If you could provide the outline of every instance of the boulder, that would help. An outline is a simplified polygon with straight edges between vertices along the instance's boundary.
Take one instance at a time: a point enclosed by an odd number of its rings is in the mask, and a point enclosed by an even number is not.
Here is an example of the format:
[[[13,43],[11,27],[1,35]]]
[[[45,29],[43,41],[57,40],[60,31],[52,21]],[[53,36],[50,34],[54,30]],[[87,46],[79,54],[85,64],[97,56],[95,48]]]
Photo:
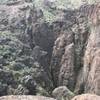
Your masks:
[[[53,97],[57,99],[58,100],[72,100],[70,99],[74,97],[74,93],[73,93],[65,86],[61,86],[59,87],[54,89],[52,93]]]

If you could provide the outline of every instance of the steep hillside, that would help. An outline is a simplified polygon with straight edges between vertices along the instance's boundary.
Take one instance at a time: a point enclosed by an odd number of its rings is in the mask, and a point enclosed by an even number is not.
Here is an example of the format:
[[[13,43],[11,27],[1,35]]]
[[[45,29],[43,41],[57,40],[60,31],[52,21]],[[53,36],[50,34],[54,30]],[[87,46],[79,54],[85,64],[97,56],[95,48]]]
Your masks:
[[[63,2],[56,0],[51,1],[47,0],[40,0],[42,1],[36,0],[9,0],[5,1],[0,1],[0,96],[11,95],[38,95],[49,96],[53,97],[58,100],[69,100],[76,95],[86,93],[92,93],[100,96],[100,79],[99,75],[100,73],[99,69],[100,63],[99,64],[100,57],[99,53],[100,45],[100,37],[99,33],[100,27],[99,28],[100,20],[99,16],[100,12],[99,10],[100,6],[100,3],[96,3],[97,1],[93,2],[92,0],[88,1],[75,0],[70,0],[68,1],[64,0]],[[83,94],[82,97],[83,99]]]

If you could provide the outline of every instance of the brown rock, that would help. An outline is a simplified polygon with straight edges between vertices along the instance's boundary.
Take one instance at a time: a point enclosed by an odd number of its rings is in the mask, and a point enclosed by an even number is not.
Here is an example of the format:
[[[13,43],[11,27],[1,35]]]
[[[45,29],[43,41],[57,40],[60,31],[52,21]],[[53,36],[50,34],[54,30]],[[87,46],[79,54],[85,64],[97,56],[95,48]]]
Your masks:
[[[59,84],[61,85],[65,85],[69,87],[71,89],[75,88],[74,87],[75,82],[74,84],[75,80],[75,76],[74,69],[74,44],[73,43],[65,47],[65,52],[62,58],[61,65],[61,67],[59,77]]]
[[[91,33],[89,37],[88,42],[85,53],[84,60],[84,67],[83,72],[85,87],[85,93],[94,93],[98,95],[100,95],[100,76],[99,78],[100,74],[100,24],[99,26],[100,19],[98,15],[100,14],[99,11],[99,7],[100,6],[96,5],[97,7],[94,11],[92,17],[93,21],[92,20]],[[98,20],[99,21],[95,21],[94,23],[94,20]]]
[[[72,51],[71,53],[67,51],[70,50],[68,49],[73,50],[70,48],[73,48],[73,44],[72,46],[73,42],[73,35],[71,30],[69,30],[71,29],[67,30],[61,34],[59,36],[56,40],[53,48],[53,52],[52,56],[51,67],[52,72],[53,76],[52,74],[53,77],[54,85],[58,85],[56,86],[60,85],[68,85],[68,83],[66,83],[64,84],[64,79],[62,79],[63,75],[64,77],[66,76],[62,73],[63,74],[59,74],[64,70],[67,71],[67,68],[66,70],[63,68],[67,67],[67,65],[63,65],[67,62],[68,61],[68,62],[70,62],[69,67],[70,68],[71,67],[70,64],[73,64],[73,60],[72,62],[71,60],[73,59],[69,59],[71,61],[69,61],[68,60],[67,58],[70,56],[71,57],[70,53],[71,54],[73,54],[73,53]],[[67,56],[65,60],[65,57],[66,55],[67,55]],[[69,53],[68,56],[67,53],[68,53]]]

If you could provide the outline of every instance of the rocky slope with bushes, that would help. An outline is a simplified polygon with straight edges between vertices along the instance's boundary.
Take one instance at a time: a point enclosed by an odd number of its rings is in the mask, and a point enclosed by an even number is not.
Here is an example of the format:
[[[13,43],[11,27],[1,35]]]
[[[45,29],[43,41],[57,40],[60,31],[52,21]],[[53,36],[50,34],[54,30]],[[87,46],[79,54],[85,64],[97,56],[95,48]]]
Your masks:
[[[0,4],[0,96],[10,95],[39,95],[53,97],[58,100],[70,100],[76,95],[86,93],[92,93],[100,96],[100,80],[99,73],[100,75],[99,66],[100,66],[99,59],[100,55],[99,54],[100,44],[99,25],[100,17],[99,19],[100,9],[100,4],[98,3],[89,4],[88,2],[84,3],[79,3],[80,7],[79,6],[75,6],[70,3],[62,6],[60,1],[58,2],[46,0],[40,2],[37,0],[31,1],[33,0],[9,0]],[[31,99],[26,99],[29,100],[36,98],[38,100],[38,97],[31,97]],[[83,100],[85,100],[83,94],[82,96]],[[45,100],[50,100],[48,99],[42,99]],[[73,5],[73,9],[71,8]],[[14,99],[16,100],[16,96]],[[1,96],[0,100],[2,100]]]

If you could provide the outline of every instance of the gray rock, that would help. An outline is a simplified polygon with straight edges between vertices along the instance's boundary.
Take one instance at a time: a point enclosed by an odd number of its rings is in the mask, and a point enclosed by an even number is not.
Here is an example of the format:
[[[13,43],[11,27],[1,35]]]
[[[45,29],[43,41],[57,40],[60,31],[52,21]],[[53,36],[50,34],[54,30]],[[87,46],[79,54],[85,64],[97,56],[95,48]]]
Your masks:
[[[74,97],[74,93],[73,93],[65,86],[61,86],[59,87],[54,89],[52,93],[53,97],[57,99],[58,100],[72,100],[70,99]]]

